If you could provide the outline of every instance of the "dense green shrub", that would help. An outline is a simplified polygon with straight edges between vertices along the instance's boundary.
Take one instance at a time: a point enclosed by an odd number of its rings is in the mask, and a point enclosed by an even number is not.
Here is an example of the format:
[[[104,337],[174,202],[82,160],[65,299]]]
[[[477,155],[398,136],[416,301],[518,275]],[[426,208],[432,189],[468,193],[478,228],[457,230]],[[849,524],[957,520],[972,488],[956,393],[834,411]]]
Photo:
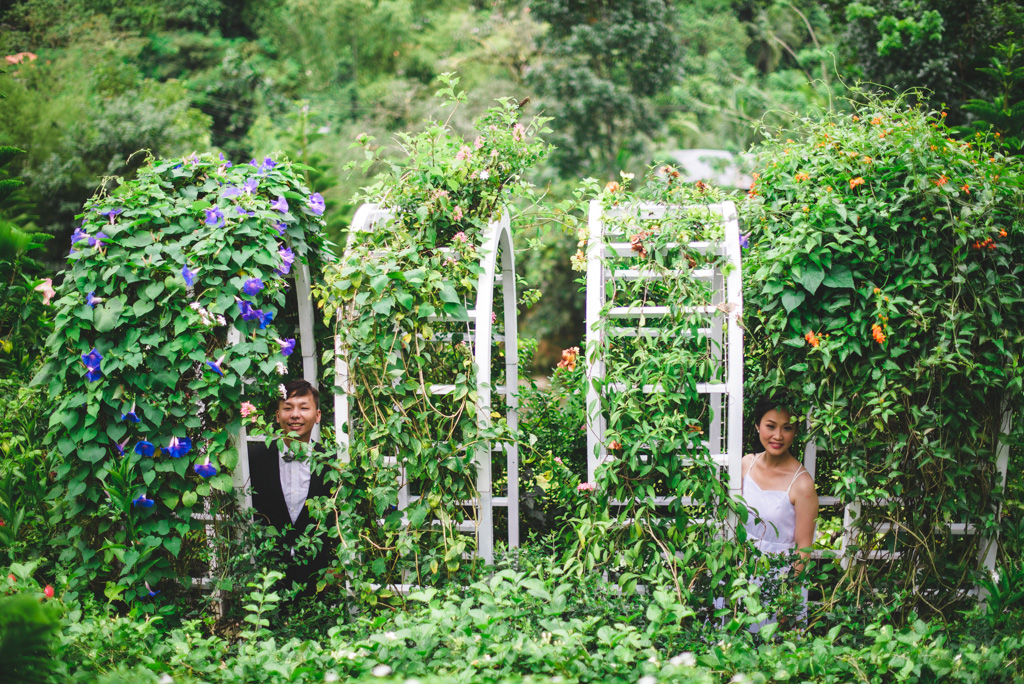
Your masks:
[[[46,389],[50,415],[48,441],[53,453],[53,519],[63,525],[61,535],[51,540],[77,580],[104,582],[108,599],[153,597],[157,591],[174,591],[166,580],[184,580],[204,571],[196,554],[205,551],[203,513],[212,513],[233,500],[232,475],[238,456],[232,437],[239,430],[244,377],[246,400],[266,406],[284,375],[299,375],[295,343],[285,312],[291,262],[310,263],[316,276],[326,247],[321,230],[322,199],[303,186],[293,165],[284,160],[235,165],[205,155],[153,162],[110,195],[100,194],[88,201],[72,240],[69,262],[54,305],[54,331],[47,342],[49,360],[35,381]],[[237,330],[237,345],[228,339]]]
[[[943,610],[974,582],[980,536],[953,536],[950,523],[969,523],[988,536],[998,529],[997,507],[1001,497],[994,461],[1004,412],[1020,415],[1023,373],[1019,361],[1024,338],[1020,253],[1024,247],[1024,202],[1020,160],[1003,156],[986,136],[958,142],[950,137],[942,113],[871,99],[853,112],[803,120],[794,132],[766,132],[767,142],[757,150],[760,168],[743,213],[752,234],[745,292],[751,383],[761,388],[788,385],[811,411],[815,438],[828,454],[821,462],[834,468],[818,475],[819,493],[836,495],[845,503],[864,501],[861,532],[851,552],[900,551],[890,563],[854,564],[856,585],[890,583],[916,595],[933,610]]]

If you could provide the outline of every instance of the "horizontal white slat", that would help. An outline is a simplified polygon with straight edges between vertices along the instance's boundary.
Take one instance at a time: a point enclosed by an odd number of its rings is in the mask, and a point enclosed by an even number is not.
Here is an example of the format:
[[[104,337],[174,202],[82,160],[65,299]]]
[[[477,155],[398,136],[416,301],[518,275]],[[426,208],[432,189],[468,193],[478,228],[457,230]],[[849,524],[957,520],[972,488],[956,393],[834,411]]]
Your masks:
[[[606,247],[602,251],[602,257],[607,258],[613,256],[625,257],[634,256],[639,256],[638,252],[634,251],[631,242],[609,242]],[[699,253],[705,253],[719,243],[713,243],[706,241],[699,241],[687,243],[668,243],[660,249],[664,251],[678,248],[684,245]],[[720,245],[718,251],[722,251]]]
[[[729,458],[728,454],[710,454],[708,457],[699,459],[690,458],[683,456],[678,457],[677,461],[680,466],[703,464],[709,461],[719,467],[726,467],[729,462]],[[599,459],[599,463],[608,463],[613,461],[619,457],[615,453],[605,451],[603,458]],[[641,455],[641,461],[647,462],[643,455]]]
[[[697,383],[696,388],[697,392],[703,394],[728,394],[728,385],[724,383]],[[661,382],[653,385],[644,385],[640,388],[643,393],[648,394],[664,393],[666,391]],[[610,383],[606,386],[610,391],[617,392],[625,392],[634,387],[627,387],[625,383]]]
[[[657,328],[639,327],[612,327],[607,329],[607,335],[615,337],[637,337],[656,338],[662,336],[663,331]],[[697,328],[697,335],[706,337],[711,334],[711,328]],[[685,336],[692,337],[690,331],[686,331]]]
[[[648,318],[655,318],[669,316],[672,312],[672,307],[664,306],[620,306],[610,308],[606,316],[613,319],[632,318],[638,318],[642,316]],[[719,311],[717,307],[713,306],[698,306],[694,307],[680,307],[676,310],[680,313],[703,314],[705,315],[713,314]]]
[[[713,269],[680,269],[660,271],[653,269],[617,269],[613,270],[606,270],[606,277],[627,280],[661,280],[667,278],[688,277],[700,280],[710,280],[714,274]]]

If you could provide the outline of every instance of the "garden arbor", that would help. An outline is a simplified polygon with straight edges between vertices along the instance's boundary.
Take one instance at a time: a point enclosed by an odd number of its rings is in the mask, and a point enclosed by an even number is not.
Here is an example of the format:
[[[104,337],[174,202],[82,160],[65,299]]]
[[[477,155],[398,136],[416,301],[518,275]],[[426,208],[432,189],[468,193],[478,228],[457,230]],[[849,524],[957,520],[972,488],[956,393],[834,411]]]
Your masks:
[[[599,199],[590,202],[586,278],[587,429],[588,480],[596,483],[599,466],[630,454],[642,464],[653,464],[652,449],[665,452],[664,478],[647,491],[654,506],[701,503],[671,486],[676,470],[700,463],[728,473],[728,492],[734,498],[740,495],[742,447],[743,394],[743,338],[738,321],[742,311],[740,240],[735,204],[727,201],[705,206],[682,206],[648,202],[611,204]],[[645,442],[632,448],[620,442],[623,432],[645,421],[641,416],[626,416],[623,409],[631,400],[679,395],[667,408],[681,413],[673,419],[699,439],[686,439],[666,430],[663,434],[681,447],[674,455],[664,448],[667,442],[655,434],[636,433]],[[651,362],[662,350],[672,356],[669,364],[692,363],[692,367],[669,369],[678,385],[673,387],[660,378],[634,384],[620,380],[619,366]],[[675,285],[690,283],[681,301]],[[677,221],[701,228],[676,228]],[[721,239],[708,239],[708,234],[719,234]]]
[[[514,441],[499,441],[485,437],[495,420],[503,419],[509,432],[516,431],[518,399],[515,390],[518,379],[516,300],[515,274],[510,219],[505,211],[489,223],[480,236],[475,282],[460,302],[448,301],[443,311],[420,309],[420,320],[432,334],[409,335],[400,343],[409,349],[423,345],[463,346],[470,348],[476,382],[471,382],[476,427],[480,436],[472,445],[462,442],[463,436],[455,433],[452,438],[460,441],[454,451],[472,449],[475,472],[475,496],[471,499],[436,502],[435,509],[458,508],[470,514],[455,526],[458,531],[475,535],[477,554],[488,562],[493,560],[495,536],[494,509],[506,509],[509,547],[519,545],[518,449]],[[337,309],[338,333],[335,337],[336,366],[335,431],[343,460],[349,461],[353,431],[362,420],[358,412],[360,392],[369,391],[373,401],[373,387],[359,387],[356,379],[361,360],[346,343],[342,331],[355,324],[359,313],[353,305]],[[409,455],[401,450],[381,455],[380,467],[394,471],[398,480],[396,509],[402,514],[401,525],[409,525],[409,506],[423,501],[423,484],[408,468]],[[368,203],[358,209],[350,229],[346,253],[370,232],[387,230],[394,212]],[[424,381],[421,376],[414,392],[428,404],[435,397],[459,396],[465,392],[455,381]],[[393,388],[411,380],[398,371],[404,361],[396,355],[389,381]],[[460,259],[452,247],[435,248],[445,264]],[[387,297],[378,297],[375,301],[363,300],[366,308],[378,307]],[[499,310],[504,334],[495,334]],[[492,405],[492,396],[505,397],[500,406]],[[494,362],[503,355],[505,360],[498,367]],[[506,492],[497,493],[503,479]],[[442,520],[451,513],[440,510]],[[496,289],[500,291],[500,299],[495,300]]]

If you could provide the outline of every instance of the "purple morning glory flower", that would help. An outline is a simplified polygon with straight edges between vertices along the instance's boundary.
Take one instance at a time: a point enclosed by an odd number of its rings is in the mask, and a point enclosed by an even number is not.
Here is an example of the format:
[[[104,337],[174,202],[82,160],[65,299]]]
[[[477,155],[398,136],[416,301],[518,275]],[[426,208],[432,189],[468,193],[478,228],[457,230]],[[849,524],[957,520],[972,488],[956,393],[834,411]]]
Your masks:
[[[274,317],[274,312],[265,312],[265,313],[261,310],[255,310],[259,321],[259,327],[261,330],[266,328],[272,321]]]
[[[144,440],[139,440],[133,449],[134,453],[144,457],[152,457],[155,453],[155,445],[148,441]]]
[[[99,212],[99,215],[104,216],[110,218],[112,222],[114,218],[124,210],[120,208],[110,209],[103,211]]]
[[[155,501],[147,497],[145,493],[137,498],[132,500],[133,507],[140,506],[146,508],[150,508],[154,505]]]
[[[81,241],[89,241],[91,236],[80,227],[76,227],[76,228],[71,238],[71,242],[72,246]]]
[[[120,456],[125,456],[125,448],[129,439],[127,436],[124,441],[120,443],[115,443],[115,447],[116,447],[118,451]]]
[[[217,469],[210,461],[208,456],[206,460],[203,464],[195,464],[193,468],[195,472],[205,479],[212,477],[218,473]]]
[[[224,215],[218,207],[213,207],[205,210],[206,218],[205,224],[215,227],[221,227],[225,225],[224,219]]]
[[[235,197],[241,194],[241,190],[234,186],[230,186],[224,190],[222,194],[223,197],[228,198]]]
[[[260,165],[259,170],[260,173],[265,173],[275,167],[276,163],[269,157],[265,157],[264,162]]]
[[[182,268],[181,273],[185,283],[187,286],[192,287],[195,281],[195,272],[190,270],[186,263]]]
[[[259,293],[264,287],[263,281],[259,278],[252,278],[243,283],[242,292],[250,296],[253,296]]]
[[[93,367],[87,366],[87,370],[86,377],[87,381],[92,382],[99,380],[103,377],[101,369],[98,367]]]
[[[255,212],[246,210],[241,207],[236,206],[235,209],[238,214],[244,216],[254,216]]]
[[[206,361],[206,363],[210,368],[212,370],[222,377],[225,375],[222,371],[221,366],[223,362],[226,355],[222,355],[220,358],[215,361]]]
[[[90,247],[102,247],[102,241],[110,238],[101,231],[94,237],[88,237],[88,243]]]
[[[742,249],[749,249],[749,234],[744,233],[739,235],[739,244]]]
[[[279,248],[279,254],[282,259],[282,266],[275,271],[280,275],[287,275],[290,271],[292,265],[295,259],[294,253],[288,246],[281,245]]]
[[[172,436],[169,445],[164,449],[172,458],[180,458],[189,452],[192,445],[190,439],[186,437],[181,439]]]
[[[275,202],[271,204],[271,209],[277,210],[283,214],[289,212],[289,206],[284,196],[279,196]]]
[[[283,222],[278,222],[273,224],[273,226],[277,231],[280,236],[283,236],[287,228],[287,224]]]
[[[258,317],[251,305],[248,301],[240,299],[236,297],[236,301],[242,320],[256,320]]]
[[[275,340],[281,347],[281,354],[286,357],[292,354],[296,345],[296,340],[292,338],[281,339],[276,337]]]
[[[325,209],[325,203],[321,193],[314,193],[309,199],[310,209],[314,215],[319,216],[323,214]]]
[[[95,308],[95,305],[103,301],[103,299],[95,296],[95,292],[94,291],[87,294],[86,300],[86,304],[92,308]]]
[[[253,157],[249,163],[250,166],[257,167],[259,166],[256,161]]]
[[[223,152],[219,153],[219,160],[223,162],[223,161],[227,161],[224,156]]]
[[[258,188],[259,182],[258,178],[249,178],[243,185],[243,189],[247,194],[251,195],[255,193]]]
[[[160,590],[153,590],[148,583],[149,582],[144,582],[145,587],[148,593],[148,596],[151,598],[155,597],[157,594],[161,593]]]
[[[86,377],[89,382],[93,382],[103,377],[100,365],[103,358],[101,354],[93,347],[88,354],[81,355],[82,362],[86,366],[87,372]]]
[[[122,414],[121,419],[122,421],[127,419],[131,422],[136,423],[140,422],[140,420],[137,416],[135,411],[136,409],[136,405],[134,401],[131,408],[131,409],[125,413]]]

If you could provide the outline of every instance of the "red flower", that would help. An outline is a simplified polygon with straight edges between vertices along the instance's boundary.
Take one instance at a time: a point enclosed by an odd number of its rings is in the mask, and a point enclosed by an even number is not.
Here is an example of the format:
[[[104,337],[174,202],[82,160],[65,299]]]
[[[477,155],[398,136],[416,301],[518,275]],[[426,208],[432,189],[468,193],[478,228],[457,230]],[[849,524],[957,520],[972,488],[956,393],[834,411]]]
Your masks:
[[[938,180],[932,181],[935,184],[939,187],[940,187],[944,185],[948,182],[948,180],[947,176],[943,175],[941,175]]]
[[[48,584],[44,588],[43,592],[46,598],[53,598],[55,593],[52,586]]]
[[[806,341],[813,347],[818,347],[820,343],[820,338],[812,330],[804,336]]]

